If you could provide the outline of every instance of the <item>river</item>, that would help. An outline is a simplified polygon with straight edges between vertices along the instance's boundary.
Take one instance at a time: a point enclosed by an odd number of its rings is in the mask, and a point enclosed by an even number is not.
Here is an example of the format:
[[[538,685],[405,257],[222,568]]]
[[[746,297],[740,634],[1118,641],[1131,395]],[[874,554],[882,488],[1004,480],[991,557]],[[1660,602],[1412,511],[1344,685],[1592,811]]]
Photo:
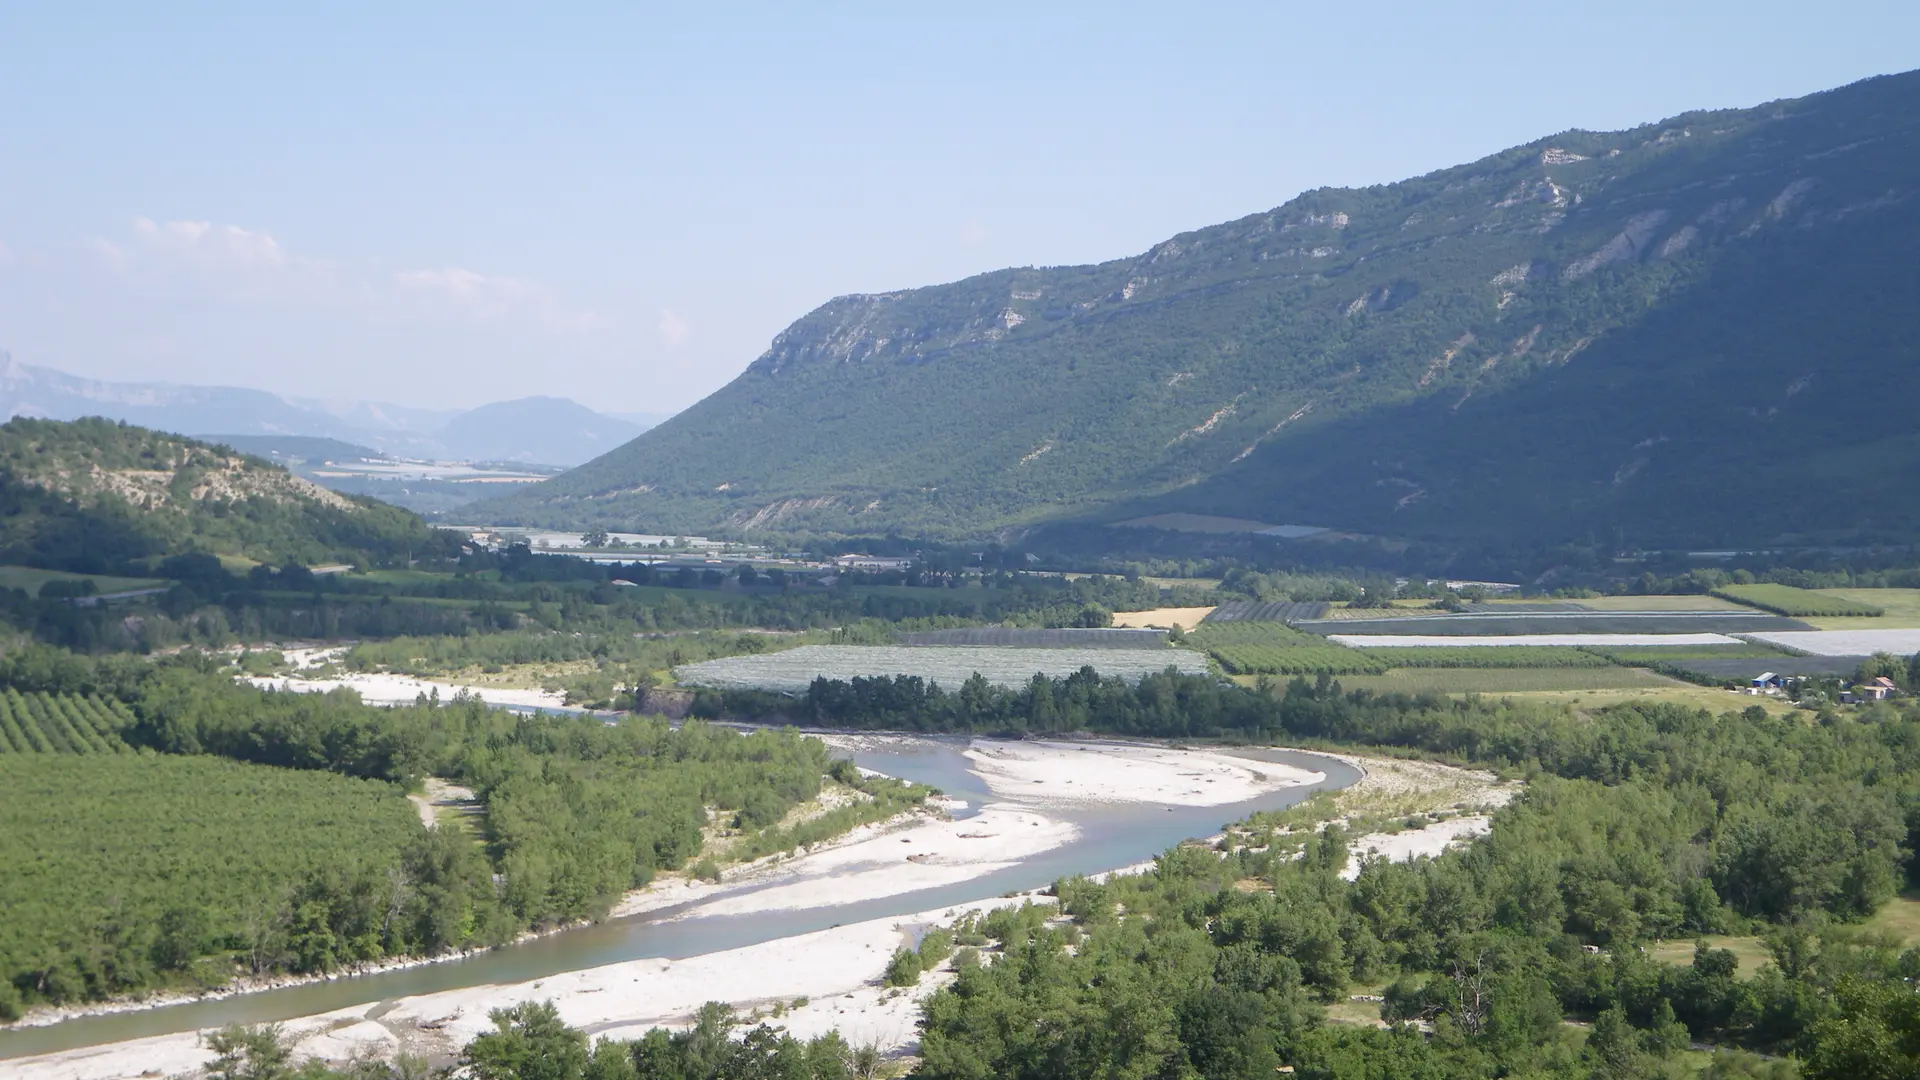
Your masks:
[[[1215,834],[1225,824],[1257,811],[1288,807],[1317,791],[1344,788],[1360,779],[1359,769],[1313,753],[1247,748],[1234,754],[1326,774],[1321,784],[1285,789],[1242,803],[1204,807],[1128,804],[1049,808],[1048,814],[1079,826],[1077,839],[1008,869],[951,885],[860,902],[750,915],[672,919],[674,908],[563,931],[455,960],[148,1009],[78,1018],[42,1027],[0,1030],[0,1060],[229,1024],[277,1022],[351,1006],[483,984],[520,982],[569,971],[642,958],[678,959],[746,946],[860,921],[919,912],[1043,886],[1065,876],[1109,870],[1142,862],[1188,838]],[[996,800],[962,754],[966,739],[912,738],[883,739],[850,754],[861,767],[938,788],[975,808]]]

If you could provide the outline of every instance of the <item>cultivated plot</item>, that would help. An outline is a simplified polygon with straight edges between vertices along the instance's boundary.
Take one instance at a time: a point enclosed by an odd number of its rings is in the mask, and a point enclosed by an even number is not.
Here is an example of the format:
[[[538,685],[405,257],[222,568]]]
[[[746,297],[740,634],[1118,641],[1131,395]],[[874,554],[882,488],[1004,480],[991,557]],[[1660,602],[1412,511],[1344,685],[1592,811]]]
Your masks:
[[[1739,645],[1739,639],[1716,633],[1672,634],[1588,633],[1486,635],[1442,634],[1429,636],[1418,634],[1343,634],[1330,635],[1329,640],[1352,647],[1370,649],[1427,646],[1473,647],[1547,646],[1612,647]]]
[[[1905,656],[1920,652],[1920,629],[1862,629],[1845,630],[1793,632],[1765,632],[1748,635],[1754,639],[1817,656],[1859,656],[1882,652]]]
[[[754,689],[788,693],[804,692],[816,677],[837,680],[881,676],[918,676],[952,690],[976,673],[1001,686],[1025,685],[1036,673],[1061,678],[1089,666],[1105,677],[1119,677],[1134,681],[1173,667],[1185,674],[1205,674],[1208,670],[1204,656],[1182,649],[1115,649],[974,647],[856,646],[806,646],[777,653],[717,659],[674,668],[675,677],[682,685],[729,689]]]

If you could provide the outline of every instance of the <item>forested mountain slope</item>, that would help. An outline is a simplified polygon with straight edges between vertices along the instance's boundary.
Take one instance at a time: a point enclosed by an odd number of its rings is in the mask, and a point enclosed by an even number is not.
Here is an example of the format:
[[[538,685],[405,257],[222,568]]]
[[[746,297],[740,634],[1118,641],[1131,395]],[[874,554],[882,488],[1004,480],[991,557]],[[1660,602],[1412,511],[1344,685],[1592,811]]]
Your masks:
[[[88,572],[121,572],[162,556],[195,553],[242,556],[263,562],[393,561],[440,551],[452,541],[405,510],[328,491],[259,459],[189,439],[95,418],[70,422],[18,419],[0,426],[0,562]]]
[[[1920,197],[1920,72],[1745,110],[1693,113],[1620,133],[1569,132],[1391,186],[1309,192],[1272,211],[1174,237],[1138,257],[1092,266],[1004,270],[933,288],[837,298],[793,324],[738,379],[687,412],[579,469],[475,510],[502,521],[642,526],[653,531],[821,528],[866,533],[898,528],[956,535],[1061,518],[1105,520],[1176,509],[1438,539],[1482,534],[1659,542],[1748,541],[1791,535],[1909,535],[1920,530],[1920,441],[1910,403],[1920,399]]]

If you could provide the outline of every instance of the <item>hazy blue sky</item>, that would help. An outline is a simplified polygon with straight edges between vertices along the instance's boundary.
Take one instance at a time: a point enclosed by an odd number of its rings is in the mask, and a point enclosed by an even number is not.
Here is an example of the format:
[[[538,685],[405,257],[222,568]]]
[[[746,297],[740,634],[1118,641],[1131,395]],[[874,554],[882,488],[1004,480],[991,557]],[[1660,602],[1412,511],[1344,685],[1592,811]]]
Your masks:
[[[376,4],[109,4],[0,0],[0,344],[20,360],[95,376],[251,385],[286,393],[454,405],[549,392],[617,411],[682,408],[735,375],[789,322],[833,295],[936,283],[1003,266],[1094,261],[1134,254],[1173,233],[1272,207],[1306,188],[1394,181],[1571,127],[1619,128],[1699,107],[1748,105],[1920,66],[1920,3],[1902,2],[1172,4],[951,4],[806,5]]]

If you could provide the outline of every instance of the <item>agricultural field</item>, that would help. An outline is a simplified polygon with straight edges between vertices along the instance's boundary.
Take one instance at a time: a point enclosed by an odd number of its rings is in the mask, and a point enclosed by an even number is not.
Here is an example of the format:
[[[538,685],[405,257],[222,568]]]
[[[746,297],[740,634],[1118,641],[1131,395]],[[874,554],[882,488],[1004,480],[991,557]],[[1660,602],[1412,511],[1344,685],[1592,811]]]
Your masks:
[[[0,566],[0,588],[20,589],[32,596],[38,596],[41,587],[50,582],[68,582],[91,581],[97,594],[105,594],[166,586],[168,582],[158,579],[79,574],[59,571],[16,566]]]
[[[1281,601],[1274,602],[1236,601],[1217,606],[1204,620],[1207,625],[1237,622],[1283,623],[1299,620],[1323,618],[1330,612],[1332,606],[1324,602],[1303,602]]]
[[[1751,636],[1759,640],[1813,656],[1862,656],[1885,652],[1901,655],[1911,655],[1920,651],[1920,628],[1912,629],[1873,629],[1759,633]]]
[[[955,690],[977,672],[996,685],[1011,687],[1025,685],[1036,673],[1061,678],[1090,666],[1105,677],[1119,677],[1134,681],[1172,666],[1185,674],[1204,674],[1208,670],[1204,656],[1185,649],[1125,649],[877,646],[811,645],[775,653],[714,659],[673,668],[676,680],[683,686],[724,689],[753,689],[787,693],[803,693],[817,677],[838,680],[879,676],[917,676]]]
[[[122,704],[96,697],[34,693],[22,694],[9,687],[0,693],[0,755],[31,754],[124,754],[132,752],[120,734],[134,719]]]
[[[1762,644],[1741,642],[1735,644],[1686,647],[1640,647],[1606,648],[1590,650],[1612,662],[1624,666],[1654,666],[1686,661],[1751,659],[1755,658],[1785,661],[1788,655],[1778,649]]]
[[[422,832],[416,810],[390,785],[321,772],[287,770],[199,756],[98,755],[0,756],[0,884],[0,971],[12,977],[56,957],[51,976],[74,984],[55,996],[82,997],[100,972],[68,965],[52,944],[92,958],[94,968],[128,964],[118,978],[136,983],[152,952],[168,947],[192,958],[213,942],[240,933],[249,913],[276,905],[314,870],[399,863],[399,850]]]
[[[1878,617],[1885,614],[1884,609],[1876,605],[1833,594],[1775,584],[1735,584],[1716,590],[1714,595],[1787,617]]]
[[[1796,631],[1812,629],[1808,623],[1767,613],[1747,610],[1719,612],[1663,612],[1639,613],[1556,611],[1510,613],[1498,612],[1472,612],[1460,614],[1427,613],[1384,619],[1332,619],[1295,623],[1299,629],[1331,635],[1338,634],[1506,636],[1592,634],[1633,635],[1714,633],[1723,635],[1773,631]]]
[[[1716,633],[1589,633],[1568,632],[1475,636],[1444,634],[1429,636],[1415,633],[1388,635],[1384,634],[1332,634],[1328,639],[1354,648],[1371,649],[1430,647],[1521,648],[1551,646],[1567,646],[1587,648],[1720,646],[1741,644],[1739,639]]]
[[[1687,658],[1664,661],[1670,668],[1702,678],[1718,681],[1745,682],[1765,672],[1794,676],[1851,676],[1868,656],[1795,656],[1777,655],[1766,657],[1736,658]]]
[[[1599,668],[1396,668],[1381,674],[1340,677],[1344,690],[1367,689],[1380,692],[1463,694],[1467,693],[1500,694],[1508,693],[1667,688],[1675,681],[1643,669],[1608,666]]]
[[[1720,598],[1707,595],[1625,595],[1585,598],[1571,602],[1581,609],[1599,612],[1737,612],[1745,610],[1741,605]]]
[[[1146,629],[1098,629],[1076,628],[1041,629],[997,627],[990,626],[909,632],[899,635],[902,644],[925,647],[982,646],[1025,648],[1076,648],[1165,650],[1171,646],[1163,632]]]
[[[1398,668],[1591,668],[1612,666],[1613,661],[1597,652],[1570,646],[1522,645],[1494,649],[1484,647],[1441,645],[1384,649],[1369,654],[1383,664]]]
[[[1820,595],[1834,597],[1864,606],[1881,608],[1885,614],[1875,618],[1835,616],[1811,617],[1807,620],[1819,629],[1828,630],[1874,628],[1920,628],[1920,589],[1831,589],[1819,590]]]
[[[1186,638],[1189,644],[1205,650],[1230,674],[1310,675],[1382,672],[1389,665],[1363,653],[1329,642],[1326,638],[1296,630],[1278,622],[1229,621],[1221,623],[1207,622]]]
[[[1178,627],[1184,630],[1193,630],[1215,611],[1215,607],[1203,606],[1199,607],[1166,607],[1140,611],[1114,612],[1112,618],[1112,626],[1122,628],[1153,628]]]

